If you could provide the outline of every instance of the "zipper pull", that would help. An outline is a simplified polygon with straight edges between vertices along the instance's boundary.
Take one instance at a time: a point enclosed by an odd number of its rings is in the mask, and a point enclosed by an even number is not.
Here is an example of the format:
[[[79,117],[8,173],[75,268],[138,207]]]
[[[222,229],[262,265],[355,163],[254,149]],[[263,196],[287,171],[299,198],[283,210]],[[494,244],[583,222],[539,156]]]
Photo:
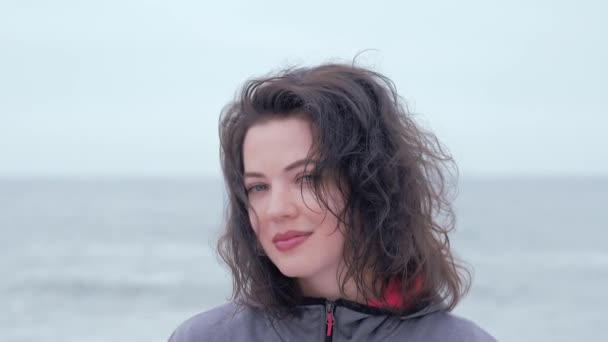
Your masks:
[[[327,329],[326,336],[332,336],[332,332],[334,323],[333,310],[334,304],[331,302],[327,302],[326,305],[326,319]]]

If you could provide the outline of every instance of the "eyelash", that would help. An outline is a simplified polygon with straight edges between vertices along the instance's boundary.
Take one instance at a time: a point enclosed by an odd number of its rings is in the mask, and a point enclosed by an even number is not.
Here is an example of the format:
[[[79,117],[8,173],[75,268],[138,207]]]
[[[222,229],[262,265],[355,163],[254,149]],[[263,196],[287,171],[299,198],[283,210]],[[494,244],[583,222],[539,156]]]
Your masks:
[[[249,193],[254,192],[255,189],[257,187],[264,187],[264,191],[266,187],[266,185],[262,184],[256,184],[254,185],[253,185],[246,189],[246,192]],[[257,191],[255,191],[256,192],[263,191],[261,190]]]
[[[298,184],[305,182],[308,184],[313,184],[317,181],[318,177],[314,175],[310,174],[306,174],[297,178],[296,180]],[[267,185],[263,184],[254,184],[246,189],[247,194],[248,193],[255,192],[259,192],[267,189]],[[257,187],[263,187],[263,189],[256,190]]]

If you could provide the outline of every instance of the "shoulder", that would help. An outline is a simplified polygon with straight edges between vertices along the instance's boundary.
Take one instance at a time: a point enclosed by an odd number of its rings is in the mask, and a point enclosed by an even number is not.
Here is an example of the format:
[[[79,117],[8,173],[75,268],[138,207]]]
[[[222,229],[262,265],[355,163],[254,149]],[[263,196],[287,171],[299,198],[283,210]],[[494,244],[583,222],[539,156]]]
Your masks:
[[[417,324],[417,331],[421,334],[432,338],[424,339],[428,341],[451,341],[484,342],[494,342],[497,340],[476,324],[469,320],[445,311],[439,311],[419,318]]]
[[[240,305],[230,302],[193,316],[182,323],[178,326],[169,338],[169,342],[218,341],[224,341],[227,336],[240,332],[245,331],[253,326],[259,325],[260,320],[264,320],[263,315],[257,314],[257,310],[248,306]]]

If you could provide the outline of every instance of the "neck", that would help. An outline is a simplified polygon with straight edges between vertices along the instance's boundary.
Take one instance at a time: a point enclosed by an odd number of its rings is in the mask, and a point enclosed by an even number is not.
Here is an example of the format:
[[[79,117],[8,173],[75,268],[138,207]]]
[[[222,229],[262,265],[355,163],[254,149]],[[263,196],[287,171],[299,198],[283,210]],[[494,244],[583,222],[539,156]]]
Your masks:
[[[345,284],[343,294],[340,290],[340,281],[337,276],[337,272],[330,273],[326,275],[320,275],[313,278],[299,278],[297,280],[303,295],[306,297],[323,298],[334,301],[341,298],[354,302],[365,303],[364,297],[358,290],[355,282],[353,279],[349,279]]]

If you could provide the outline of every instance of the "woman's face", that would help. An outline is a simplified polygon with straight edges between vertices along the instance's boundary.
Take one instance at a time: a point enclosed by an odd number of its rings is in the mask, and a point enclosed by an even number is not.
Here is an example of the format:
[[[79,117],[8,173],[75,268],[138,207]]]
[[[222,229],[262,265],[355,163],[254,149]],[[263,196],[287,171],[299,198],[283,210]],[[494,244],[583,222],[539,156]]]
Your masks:
[[[290,117],[266,121],[253,125],[248,131],[244,139],[243,152],[245,183],[249,201],[249,219],[257,237],[265,253],[284,275],[317,284],[335,283],[336,273],[341,263],[344,240],[343,233],[338,228],[338,219],[314,197],[312,183],[314,159],[305,164],[313,142],[310,120],[300,117]],[[339,212],[343,202],[334,181],[323,179],[324,199],[334,212]]]

